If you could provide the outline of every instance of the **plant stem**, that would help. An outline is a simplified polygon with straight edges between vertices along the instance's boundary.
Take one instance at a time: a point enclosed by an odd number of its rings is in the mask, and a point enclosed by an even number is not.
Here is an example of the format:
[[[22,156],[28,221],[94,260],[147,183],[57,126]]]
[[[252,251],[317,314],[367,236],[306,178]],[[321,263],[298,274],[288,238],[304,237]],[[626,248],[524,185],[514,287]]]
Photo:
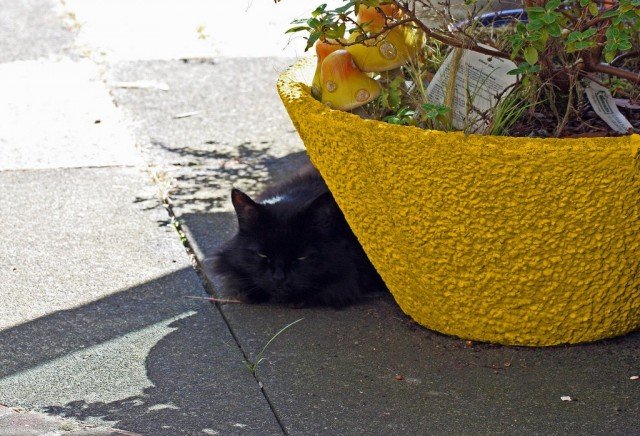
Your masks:
[[[437,40],[453,47],[468,49],[491,56],[507,59],[512,59],[508,54],[496,49],[488,49],[479,45],[474,41],[470,39],[463,41],[443,35],[434,31],[427,26],[415,15],[415,11],[411,10],[406,2],[403,2],[396,0],[391,1],[409,17],[407,20],[412,22],[416,25],[429,37]],[[517,61],[521,61],[523,60],[518,58]]]
[[[593,64],[586,62],[584,66],[584,72],[598,72],[625,79],[635,83],[640,84],[640,72],[636,73],[631,71],[599,63]]]

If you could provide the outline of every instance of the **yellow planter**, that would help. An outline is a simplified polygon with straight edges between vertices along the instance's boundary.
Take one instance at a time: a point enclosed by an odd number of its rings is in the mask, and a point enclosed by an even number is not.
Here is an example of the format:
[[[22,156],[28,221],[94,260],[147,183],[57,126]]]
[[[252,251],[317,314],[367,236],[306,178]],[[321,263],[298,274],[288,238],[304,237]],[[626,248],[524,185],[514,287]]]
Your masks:
[[[615,138],[539,139],[467,135],[396,126],[329,109],[310,95],[308,85],[314,69],[313,60],[302,60],[282,75],[277,83],[280,95],[313,161],[323,175],[352,228],[404,312],[427,328],[468,339],[516,345],[540,346],[591,341],[623,334],[640,327],[640,135]]]

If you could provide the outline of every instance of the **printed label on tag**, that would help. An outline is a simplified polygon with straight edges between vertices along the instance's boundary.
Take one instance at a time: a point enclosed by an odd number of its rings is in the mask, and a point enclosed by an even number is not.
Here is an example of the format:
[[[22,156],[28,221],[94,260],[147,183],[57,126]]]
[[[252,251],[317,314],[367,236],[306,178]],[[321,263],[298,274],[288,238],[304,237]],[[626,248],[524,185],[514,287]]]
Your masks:
[[[604,120],[612,129],[619,133],[628,133],[633,127],[623,114],[619,111],[613,98],[608,89],[590,80],[588,85],[585,89],[585,92],[592,107],[598,116]]]
[[[510,60],[489,56],[469,50],[463,50],[456,76],[452,112],[452,124],[457,129],[465,129],[470,132],[483,132],[489,125],[482,117],[489,109],[494,108],[497,102],[496,96],[515,83],[518,78],[514,75],[507,75],[508,71],[515,69],[517,65]],[[444,104],[447,86],[456,53],[454,49],[445,59],[427,88],[427,96],[430,103]],[[492,47],[482,45],[487,48]]]

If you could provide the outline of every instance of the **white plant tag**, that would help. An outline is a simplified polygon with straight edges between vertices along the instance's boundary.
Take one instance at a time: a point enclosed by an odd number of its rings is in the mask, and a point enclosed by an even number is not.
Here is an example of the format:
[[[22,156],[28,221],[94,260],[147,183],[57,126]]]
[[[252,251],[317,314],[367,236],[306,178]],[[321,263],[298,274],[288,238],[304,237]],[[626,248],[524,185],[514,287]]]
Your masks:
[[[457,129],[466,129],[471,132],[483,132],[488,126],[486,120],[483,120],[481,115],[495,106],[497,101],[496,96],[515,83],[518,78],[514,75],[508,75],[507,72],[516,68],[516,64],[510,60],[489,56],[469,50],[463,50],[455,81],[455,87],[452,111],[452,124]],[[444,104],[447,85],[456,51],[455,49],[445,59],[427,88],[428,103]],[[491,49],[488,45],[481,46]],[[509,90],[504,95],[508,95]]]
[[[585,89],[585,92],[592,107],[598,116],[604,120],[612,129],[619,133],[628,133],[632,126],[630,123],[618,109],[614,100],[608,89],[590,80],[588,85]]]

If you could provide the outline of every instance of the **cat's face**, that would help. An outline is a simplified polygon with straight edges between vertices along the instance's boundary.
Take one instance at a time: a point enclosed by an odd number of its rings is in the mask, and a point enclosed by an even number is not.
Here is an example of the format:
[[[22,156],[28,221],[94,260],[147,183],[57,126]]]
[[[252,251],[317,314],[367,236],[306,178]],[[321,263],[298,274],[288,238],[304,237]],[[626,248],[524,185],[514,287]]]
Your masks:
[[[336,273],[335,261],[331,257],[331,251],[336,252],[335,242],[329,237],[333,223],[335,205],[329,195],[323,195],[306,205],[293,205],[283,201],[267,204],[258,204],[236,189],[231,195],[238,219],[239,230],[234,251],[236,263],[251,279],[253,285],[266,292],[273,300],[293,302],[304,299],[321,290],[322,285],[328,277]]]

